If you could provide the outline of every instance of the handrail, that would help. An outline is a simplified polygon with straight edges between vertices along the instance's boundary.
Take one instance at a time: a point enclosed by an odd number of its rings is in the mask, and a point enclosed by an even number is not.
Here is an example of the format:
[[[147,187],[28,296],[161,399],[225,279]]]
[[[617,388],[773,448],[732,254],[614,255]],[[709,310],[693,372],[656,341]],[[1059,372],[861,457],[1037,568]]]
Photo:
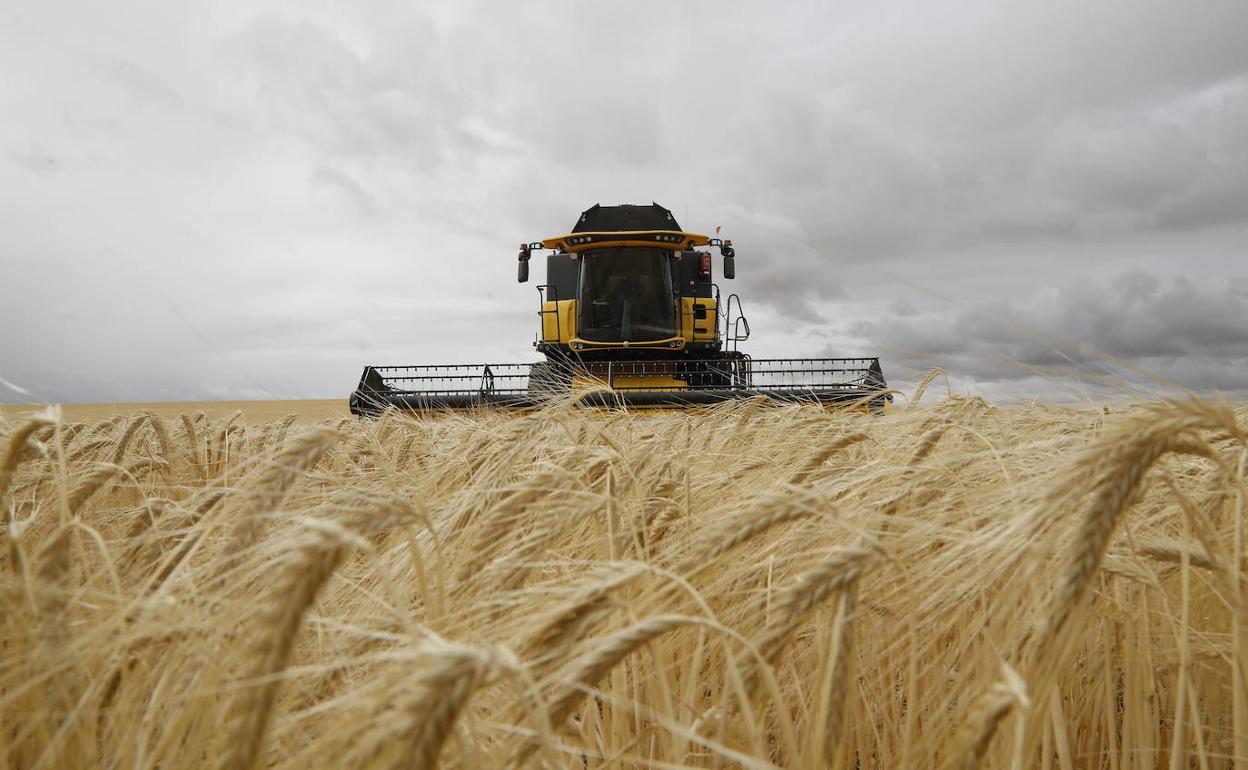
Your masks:
[[[553,342],[557,344],[562,341],[561,316],[557,289],[555,284],[543,284],[536,287],[539,292],[540,307],[538,314],[541,321],[540,327],[541,343]],[[544,315],[554,313],[556,324],[556,337],[553,341],[545,336]],[[548,301],[554,302],[553,310],[546,310],[544,304]],[[546,295],[547,288],[550,292],[549,301]]]
[[[729,296],[725,316],[725,348],[730,341],[732,351],[737,351],[737,342],[748,340],[750,333],[749,323],[744,314],[741,300],[738,294],[734,293]],[[737,319],[732,319],[732,308],[734,299],[736,301]],[[744,325],[745,332],[743,336],[740,331],[742,325]],[[731,328],[731,336],[728,335],[728,328]]]

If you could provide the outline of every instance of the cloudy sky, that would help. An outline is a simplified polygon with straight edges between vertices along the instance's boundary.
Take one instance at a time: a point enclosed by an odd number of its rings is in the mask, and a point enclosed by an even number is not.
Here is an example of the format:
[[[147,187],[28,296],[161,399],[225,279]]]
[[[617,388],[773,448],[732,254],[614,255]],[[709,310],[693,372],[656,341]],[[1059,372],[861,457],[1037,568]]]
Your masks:
[[[1248,390],[1248,4],[1242,0],[844,3],[618,2],[80,2],[0,0],[0,378],[50,401],[346,397],[364,364],[531,360],[537,291],[515,282],[515,243],[564,232],[591,203],[661,202],[689,229],[733,237],[755,356],[879,353],[890,379],[906,383],[934,364],[947,368],[951,388],[998,397],[1060,398],[1103,376],[1205,389]],[[0,402],[23,398],[0,386]]]

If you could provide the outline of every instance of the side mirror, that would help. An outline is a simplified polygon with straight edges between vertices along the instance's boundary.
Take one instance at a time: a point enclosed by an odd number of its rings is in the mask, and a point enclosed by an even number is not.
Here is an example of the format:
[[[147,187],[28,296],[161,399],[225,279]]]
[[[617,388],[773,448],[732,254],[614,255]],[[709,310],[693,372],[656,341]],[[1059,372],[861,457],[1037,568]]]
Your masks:
[[[530,248],[528,244],[521,244],[518,259],[518,282],[523,283],[527,282],[529,277],[529,272]]]
[[[724,262],[723,265],[723,274],[725,279],[735,279],[735,253],[731,247],[727,247],[723,249]]]

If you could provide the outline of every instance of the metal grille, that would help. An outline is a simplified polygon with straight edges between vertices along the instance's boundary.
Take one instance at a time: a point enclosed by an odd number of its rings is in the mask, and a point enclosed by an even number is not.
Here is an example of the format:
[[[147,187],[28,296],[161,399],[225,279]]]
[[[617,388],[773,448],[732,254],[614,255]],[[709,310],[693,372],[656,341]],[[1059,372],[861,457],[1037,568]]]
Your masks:
[[[527,392],[531,364],[473,364],[469,365],[434,365],[370,367],[381,379],[381,384],[397,393],[427,395],[464,395],[480,393],[523,394]]]
[[[592,384],[594,380],[615,390],[653,392],[747,390],[779,395],[838,389],[875,389],[884,387],[877,358],[810,359],[741,359],[587,362],[563,368],[548,364],[478,364],[369,367],[377,376],[371,384],[374,390],[386,389],[399,394],[442,396],[481,394],[510,395],[548,395],[554,390],[567,388],[575,384]],[[532,372],[538,372],[537,381],[530,381]]]

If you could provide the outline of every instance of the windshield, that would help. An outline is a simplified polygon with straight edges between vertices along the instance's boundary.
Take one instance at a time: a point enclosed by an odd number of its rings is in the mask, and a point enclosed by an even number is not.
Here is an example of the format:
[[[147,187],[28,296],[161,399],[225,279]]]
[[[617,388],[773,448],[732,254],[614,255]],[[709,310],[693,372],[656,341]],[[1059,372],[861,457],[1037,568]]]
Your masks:
[[[674,336],[675,307],[673,298],[669,258],[666,252],[656,249],[634,248],[617,248],[585,253],[581,273],[579,299],[580,313],[578,335],[583,339],[595,341],[652,341]]]

